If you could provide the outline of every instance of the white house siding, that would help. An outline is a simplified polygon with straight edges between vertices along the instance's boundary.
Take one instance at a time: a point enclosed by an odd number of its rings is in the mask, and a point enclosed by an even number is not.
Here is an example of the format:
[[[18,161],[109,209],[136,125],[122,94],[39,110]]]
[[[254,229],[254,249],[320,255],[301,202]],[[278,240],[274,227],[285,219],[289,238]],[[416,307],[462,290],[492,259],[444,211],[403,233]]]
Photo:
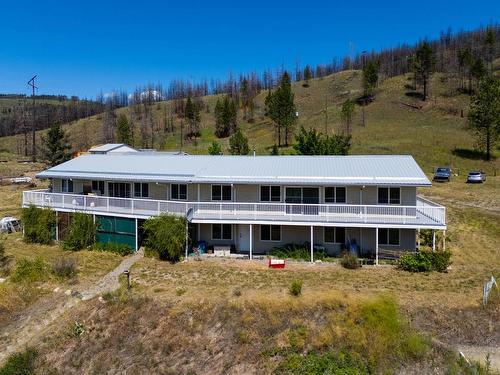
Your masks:
[[[149,197],[150,199],[161,200],[166,200],[168,197],[168,185],[163,183],[149,183]]]
[[[260,225],[255,224],[253,227],[253,252],[257,254],[260,253],[265,253],[275,247],[291,243],[300,244],[310,241],[310,226],[282,226],[281,231],[281,241],[277,242],[260,240]],[[211,224],[198,224],[200,240],[204,240],[209,244],[214,244],[235,245],[237,251],[243,250],[245,253],[249,247],[249,243],[242,243],[246,239],[245,233],[249,233],[248,224],[234,224],[232,230],[233,236],[232,240],[211,240]],[[363,255],[375,253],[375,242],[376,236],[374,228],[352,228],[346,228],[346,241],[355,240],[357,244],[361,247]],[[385,248],[395,250],[415,250],[415,229],[400,229],[400,246],[384,246],[380,245],[379,248]],[[323,245],[329,255],[335,256],[340,254],[341,244],[332,244],[324,242],[324,228],[319,226],[314,226],[314,245]]]

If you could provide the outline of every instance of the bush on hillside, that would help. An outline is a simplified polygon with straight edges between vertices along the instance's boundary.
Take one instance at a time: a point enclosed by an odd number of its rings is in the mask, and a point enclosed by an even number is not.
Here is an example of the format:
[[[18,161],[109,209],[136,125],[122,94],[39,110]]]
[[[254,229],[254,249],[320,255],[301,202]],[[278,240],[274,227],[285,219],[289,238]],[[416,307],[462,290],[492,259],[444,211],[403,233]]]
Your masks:
[[[310,247],[308,243],[298,244],[291,243],[280,247],[275,247],[269,251],[268,255],[276,257],[280,259],[290,259],[299,260],[310,261],[311,257],[310,251]],[[325,251],[319,250],[314,250],[314,260],[324,260],[328,257]]]
[[[297,296],[301,295],[303,282],[300,280],[293,280],[289,288],[290,295]]]
[[[35,374],[35,361],[37,354],[36,350],[32,348],[27,348],[24,352],[16,353],[9,356],[4,364],[0,369],[0,375],[26,375]]]
[[[54,230],[55,230],[56,220],[55,212],[49,208],[38,208],[31,204],[30,206],[22,209],[22,219],[24,231],[24,241],[28,243],[39,243],[48,245],[52,243]]]
[[[434,252],[424,251],[402,255],[398,262],[398,268],[411,272],[429,272],[433,271],[442,272],[446,272],[448,267],[451,263],[451,252],[447,251]]]
[[[33,282],[42,281],[46,279],[47,275],[47,268],[45,263],[41,258],[37,258],[33,260],[23,258],[18,261],[14,270],[11,276],[10,280],[14,282]]]
[[[95,241],[97,226],[94,222],[92,215],[77,212],[72,214],[71,216],[67,234],[62,247],[66,250],[75,251],[81,250],[89,247],[93,245]]]
[[[76,276],[77,264],[77,260],[73,257],[58,257],[52,264],[52,270],[55,275],[61,278],[70,278]]]
[[[340,263],[344,268],[349,269],[357,269],[361,267],[361,265],[357,256],[357,255],[351,252],[345,252],[342,256]]]
[[[145,249],[147,255],[155,256],[162,260],[167,260],[173,262],[179,261],[184,251],[186,238],[186,219],[172,215],[162,215],[146,220],[143,226],[145,234]]]
[[[93,250],[100,251],[115,253],[124,256],[132,254],[135,251],[129,245],[125,244],[109,242],[110,243],[105,243],[97,242],[99,243],[95,243],[92,247]]]

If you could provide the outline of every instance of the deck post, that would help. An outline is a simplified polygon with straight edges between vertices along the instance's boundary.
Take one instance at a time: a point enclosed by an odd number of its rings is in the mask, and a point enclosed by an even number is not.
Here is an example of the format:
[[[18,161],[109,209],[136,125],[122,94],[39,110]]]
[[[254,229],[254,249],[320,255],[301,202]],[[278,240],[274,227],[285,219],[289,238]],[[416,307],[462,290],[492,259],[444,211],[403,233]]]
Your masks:
[[[314,242],[313,236],[313,232],[314,228],[312,225],[310,228],[310,251],[311,263],[315,262],[314,261],[314,258],[313,253],[314,245],[313,240]]]
[[[200,201],[200,185],[198,182],[197,187],[197,197],[199,203]]]
[[[186,229],[185,240],[185,261],[189,260],[188,259],[188,243],[189,233],[188,235],[189,223],[187,219],[186,220],[186,224],[185,231]]]
[[[377,226],[376,231],[376,250],[375,265],[378,265],[378,261],[379,245],[379,229]]]
[[[56,221],[56,234],[55,232],[56,236],[56,242],[59,242],[59,228],[58,228],[59,226],[58,211],[55,211]]]
[[[447,250],[446,249],[446,230],[443,230],[443,251]]]
[[[436,233],[435,229],[431,230],[433,231],[433,240],[432,247],[433,253],[436,249]]]
[[[252,260],[253,256],[253,224],[250,224],[249,227],[249,259]]]
[[[135,251],[138,251],[138,220],[136,217],[135,222]]]
[[[417,231],[417,249],[420,250],[420,228],[418,228]]]

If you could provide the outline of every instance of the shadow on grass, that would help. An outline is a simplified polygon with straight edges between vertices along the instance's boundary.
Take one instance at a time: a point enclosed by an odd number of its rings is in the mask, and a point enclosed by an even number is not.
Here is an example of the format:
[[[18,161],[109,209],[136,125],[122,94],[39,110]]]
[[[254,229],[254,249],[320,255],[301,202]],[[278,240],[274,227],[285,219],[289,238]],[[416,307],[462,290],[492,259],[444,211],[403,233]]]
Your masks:
[[[410,97],[418,99],[423,100],[423,93],[413,91],[410,91],[405,93],[405,95],[408,97]]]
[[[456,149],[452,150],[452,154],[456,156],[468,159],[477,160],[486,160],[486,153],[481,151],[468,149],[460,148],[454,148]],[[493,155],[492,158],[493,160]]]

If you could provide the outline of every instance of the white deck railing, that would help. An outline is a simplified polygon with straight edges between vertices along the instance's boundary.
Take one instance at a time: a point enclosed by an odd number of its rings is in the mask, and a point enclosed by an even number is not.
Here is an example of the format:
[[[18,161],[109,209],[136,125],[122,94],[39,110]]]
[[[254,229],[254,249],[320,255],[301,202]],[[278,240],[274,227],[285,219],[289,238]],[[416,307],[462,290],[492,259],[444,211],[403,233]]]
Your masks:
[[[40,207],[50,207],[57,210],[70,211],[82,211],[96,214],[103,213],[141,217],[155,216],[166,213],[185,215],[190,211],[190,217],[195,220],[218,220],[289,221],[357,223],[375,224],[386,223],[384,224],[445,225],[445,207],[418,197],[416,206],[386,205],[315,204],[263,203],[226,202],[195,202],[158,200],[135,198],[119,198],[100,196],[59,193],[51,193],[45,190],[23,191],[23,206],[34,205]]]

